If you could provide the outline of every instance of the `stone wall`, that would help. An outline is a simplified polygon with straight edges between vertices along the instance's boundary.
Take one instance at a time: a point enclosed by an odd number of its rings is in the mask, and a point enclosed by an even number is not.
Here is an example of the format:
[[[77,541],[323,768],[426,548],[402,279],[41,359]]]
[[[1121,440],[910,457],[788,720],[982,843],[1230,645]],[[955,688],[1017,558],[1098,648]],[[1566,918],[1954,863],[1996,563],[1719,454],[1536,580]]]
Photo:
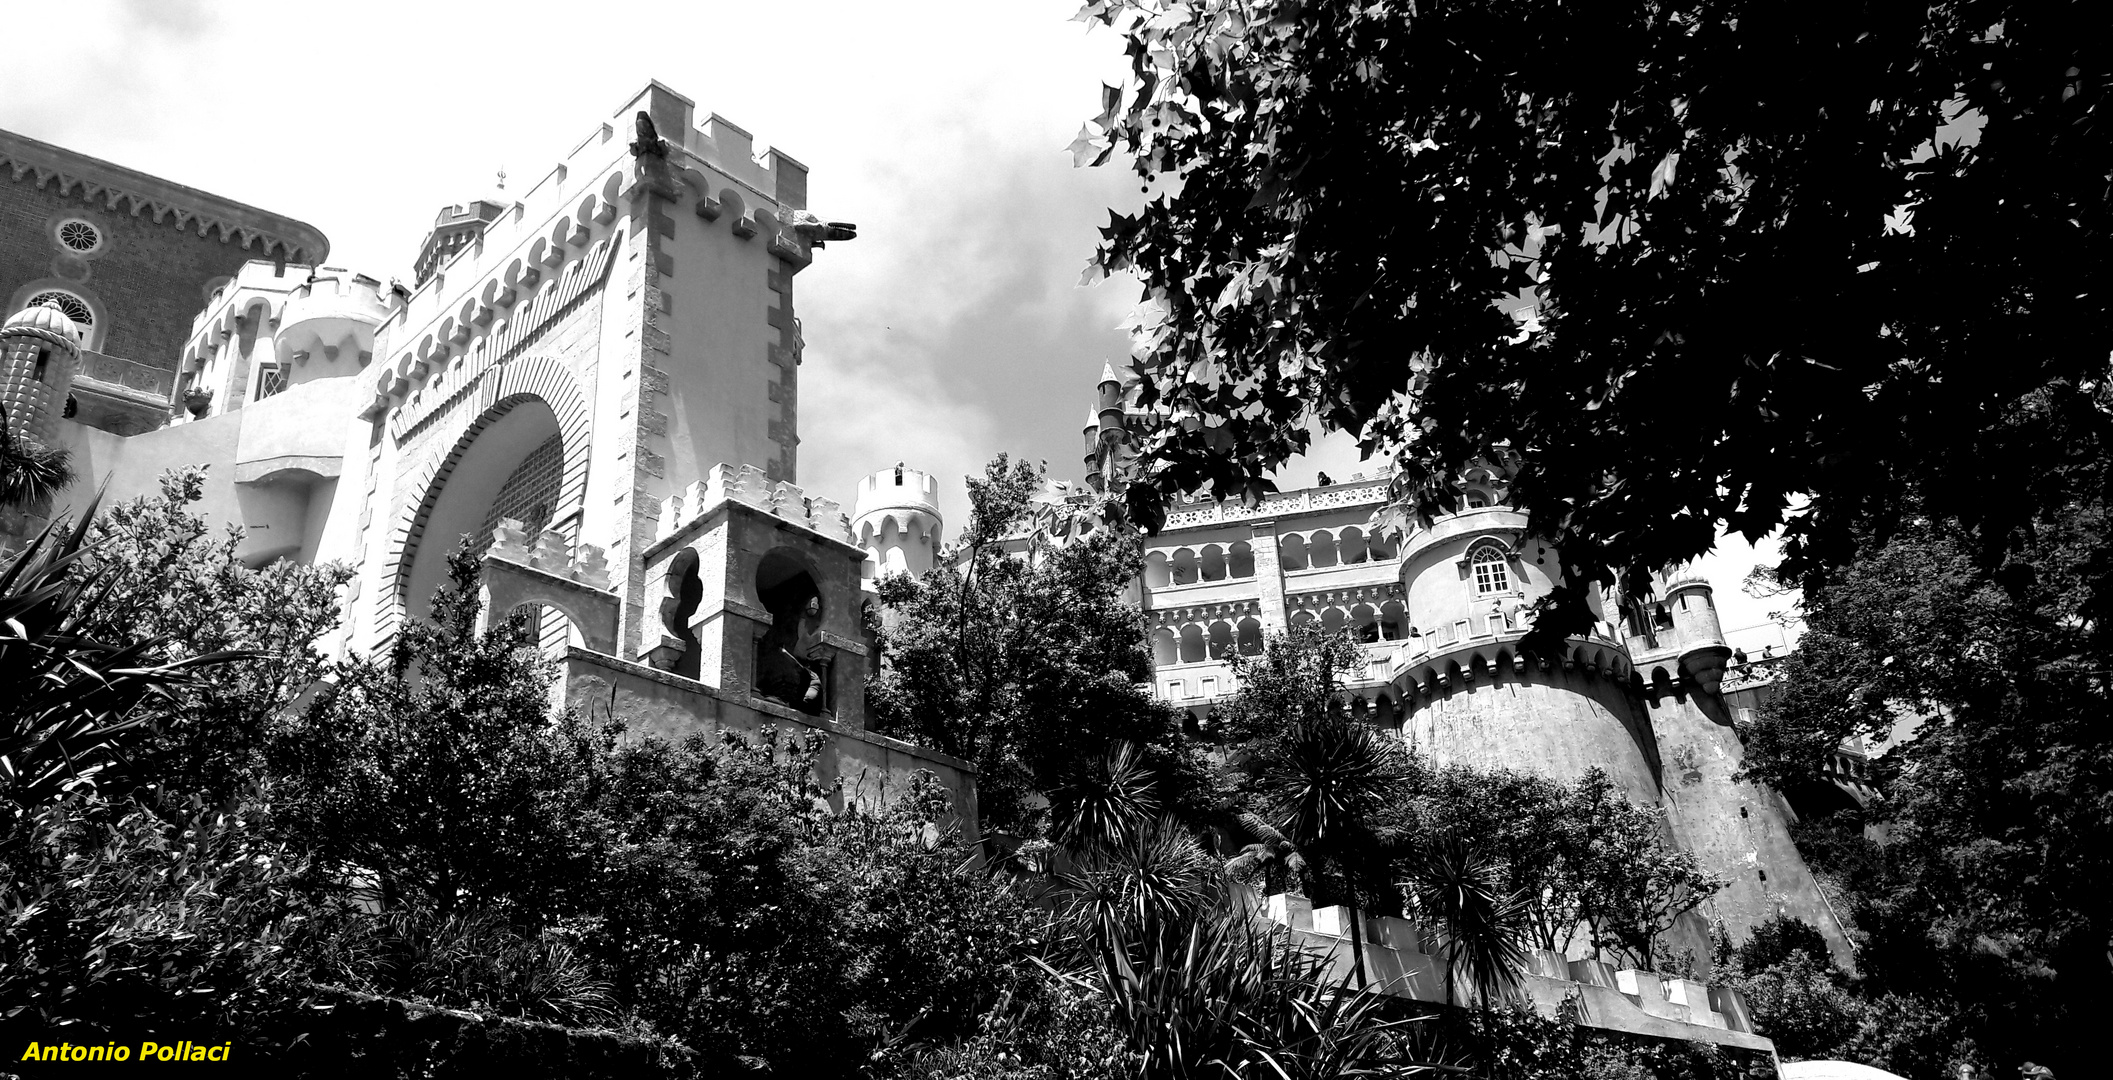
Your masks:
[[[96,306],[100,324],[85,344],[99,352],[173,370],[196,315],[207,300],[211,283],[236,273],[251,258],[320,262],[327,256],[328,242],[313,227],[8,132],[0,132],[0,299],[17,300],[39,287],[66,288]],[[55,225],[69,217],[86,219],[104,235],[100,249],[84,254],[73,253],[55,241]]]
[[[733,733],[752,737],[768,726],[783,731],[821,731],[832,737],[817,766],[824,783],[840,778],[843,788],[833,802],[839,808],[848,803],[874,809],[906,794],[917,771],[932,772],[952,795],[958,825],[967,843],[978,843],[975,776],[968,763],[941,753],[804,714],[770,701],[723,691],[703,683],[583,649],[572,649],[566,657],[563,677],[568,705],[595,719],[612,716],[625,720],[628,734],[676,740],[695,734]]]

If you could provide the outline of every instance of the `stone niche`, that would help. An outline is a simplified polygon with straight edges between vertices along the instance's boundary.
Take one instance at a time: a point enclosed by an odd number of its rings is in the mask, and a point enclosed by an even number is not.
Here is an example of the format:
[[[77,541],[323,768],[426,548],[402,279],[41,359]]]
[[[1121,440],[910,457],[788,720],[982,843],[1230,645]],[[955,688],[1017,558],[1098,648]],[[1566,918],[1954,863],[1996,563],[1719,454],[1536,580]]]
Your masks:
[[[646,589],[639,617],[642,663],[717,688],[721,693],[775,704],[861,731],[866,666],[860,573],[866,553],[852,542],[848,521],[833,501],[810,497],[791,483],[770,483],[758,468],[719,465],[706,480],[664,501],[656,540],[643,554]]]

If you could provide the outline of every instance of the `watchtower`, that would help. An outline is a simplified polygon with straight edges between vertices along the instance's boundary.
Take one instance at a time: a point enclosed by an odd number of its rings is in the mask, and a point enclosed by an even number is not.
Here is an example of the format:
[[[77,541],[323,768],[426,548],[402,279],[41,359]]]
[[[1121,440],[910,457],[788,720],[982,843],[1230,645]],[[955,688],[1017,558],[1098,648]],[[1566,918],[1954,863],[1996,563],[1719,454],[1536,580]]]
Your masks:
[[[867,556],[862,575],[869,581],[893,574],[921,575],[936,566],[938,548],[942,540],[943,518],[937,504],[937,478],[901,464],[869,474],[860,483],[853,509],[852,531]]]

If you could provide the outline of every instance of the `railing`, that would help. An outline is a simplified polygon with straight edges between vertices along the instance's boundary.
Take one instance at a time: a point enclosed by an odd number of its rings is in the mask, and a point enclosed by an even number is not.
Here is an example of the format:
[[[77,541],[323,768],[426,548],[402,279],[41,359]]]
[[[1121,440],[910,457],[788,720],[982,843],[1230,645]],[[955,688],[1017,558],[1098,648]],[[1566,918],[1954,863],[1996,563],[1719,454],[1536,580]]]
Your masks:
[[[172,399],[176,377],[173,371],[93,351],[84,350],[81,355],[81,365],[77,377],[150,395],[165,402]]]
[[[1254,519],[1355,505],[1376,505],[1386,500],[1387,480],[1306,489],[1269,497],[1260,505],[1251,507],[1236,501],[1208,503],[1170,513],[1163,528],[1170,529]]]
[[[1743,663],[1734,662],[1727,666],[1719,687],[1719,693],[1728,693],[1738,690],[1747,689],[1771,683],[1777,678],[1780,666],[1785,657],[1779,656],[1753,659]]]

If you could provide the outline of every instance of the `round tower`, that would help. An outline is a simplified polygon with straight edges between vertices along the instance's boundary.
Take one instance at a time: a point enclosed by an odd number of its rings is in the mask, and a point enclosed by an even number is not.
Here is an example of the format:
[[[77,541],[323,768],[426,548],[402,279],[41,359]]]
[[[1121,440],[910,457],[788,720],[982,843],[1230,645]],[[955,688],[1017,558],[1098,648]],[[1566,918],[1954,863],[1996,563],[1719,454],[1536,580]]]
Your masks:
[[[289,295],[282,312],[275,342],[281,369],[288,373],[288,385],[324,378],[355,374],[371,362],[376,333],[391,314],[387,290],[377,279],[335,268],[321,267]]]
[[[1526,658],[1518,643],[1531,625],[1530,608],[1562,580],[1554,551],[1529,538],[1526,515],[1506,506],[1478,507],[1443,518],[1404,540],[1400,574],[1412,636],[1394,676],[1403,702],[1404,738],[1439,762],[1524,769],[1569,782],[1593,766],[1604,770],[1630,800],[1647,804],[1658,800],[1658,753],[1645,713],[1631,691],[1629,655],[1600,627],[1564,641],[1561,656]]]
[[[1731,650],[1725,640],[1709,582],[1690,567],[1667,576],[1662,603],[1672,626],[1671,633],[1661,642],[1678,647],[1681,672],[1712,694],[1718,690]]]
[[[899,463],[894,467],[876,472],[861,480],[853,508],[852,529],[857,542],[868,554],[863,574],[869,581],[894,573],[921,575],[935,566],[944,522],[937,505],[937,478]]]
[[[59,427],[79,364],[82,330],[51,300],[13,315],[0,328],[0,403],[6,407],[8,435],[46,448],[58,444]]]

